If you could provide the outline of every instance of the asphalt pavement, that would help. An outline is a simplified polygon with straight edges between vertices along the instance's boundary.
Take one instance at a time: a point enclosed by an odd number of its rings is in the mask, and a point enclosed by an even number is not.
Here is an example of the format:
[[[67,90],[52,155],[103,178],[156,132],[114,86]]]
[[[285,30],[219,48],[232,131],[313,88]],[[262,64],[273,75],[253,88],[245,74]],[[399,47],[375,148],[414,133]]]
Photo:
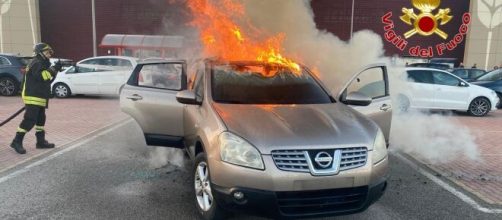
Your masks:
[[[35,159],[24,163],[11,170],[0,174],[0,219],[179,219],[198,219],[192,195],[192,184],[189,169],[191,161],[184,161],[184,166],[180,167],[170,164],[158,167],[152,166],[151,154],[157,152],[154,147],[146,147],[140,129],[134,121],[129,120],[118,124],[75,145],[55,151],[46,157]],[[381,200],[362,213],[358,214],[324,219],[482,219],[502,219],[502,214],[485,213],[476,209],[421,174],[413,167],[392,155],[388,190]],[[237,214],[231,219],[263,219],[242,214]]]

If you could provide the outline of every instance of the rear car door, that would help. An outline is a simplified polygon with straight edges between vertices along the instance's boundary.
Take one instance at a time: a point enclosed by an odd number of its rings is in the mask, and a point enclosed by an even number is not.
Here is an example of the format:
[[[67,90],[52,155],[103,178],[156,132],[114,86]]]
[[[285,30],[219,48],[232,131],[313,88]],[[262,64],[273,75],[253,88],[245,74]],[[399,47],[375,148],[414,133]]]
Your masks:
[[[418,70],[407,70],[407,74],[409,82],[409,89],[403,92],[408,94],[403,94],[410,100],[411,107],[416,108],[424,108],[426,109],[434,107],[434,83],[432,79],[432,71],[426,70],[416,69]]]
[[[358,92],[364,94],[373,100],[368,106],[356,106],[348,105],[356,110],[369,117],[379,125],[387,140],[389,137],[392,115],[392,109],[391,98],[389,92],[389,84],[387,70],[386,66],[383,64],[373,64],[365,67],[351,78],[344,88],[339,96],[339,100],[343,101],[347,95],[353,92]]]
[[[187,86],[186,65],[186,61],[164,61],[140,63],[135,68],[120,95],[120,103],[122,111],[130,115],[139,124],[143,131],[147,145],[174,147],[183,148],[184,127],[183,125],[184,115],[184,105],[180,103],[176,100],[176,94],[180,91],[185,90]]]
[[[466,110],[469,104],[469,90],[467,87],[468,85],[465,81],[463,86],[459,84],[461,84],[462,80],[446,72],[438,71],[432,71],[432,73],[434,84],[434,108],[441,109],[445,109]]]
[[[74,70],[74,71],[65,73],[67,78],[70,83],[70,90],[75,94],[99,94],[98,86],[100,82],[99,81],[99,76],[100,72],[95,67],[84,65],[77,65]]]

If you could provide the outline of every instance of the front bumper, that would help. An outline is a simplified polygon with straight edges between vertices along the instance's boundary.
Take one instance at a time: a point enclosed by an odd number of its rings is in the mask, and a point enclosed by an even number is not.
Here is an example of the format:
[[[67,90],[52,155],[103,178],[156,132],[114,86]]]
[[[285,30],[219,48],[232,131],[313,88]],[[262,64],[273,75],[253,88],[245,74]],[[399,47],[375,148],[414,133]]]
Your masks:
[[[223,187],[212,184],[212,192],[215,199],[221,207],[229,211],[242,211],[250,214],[276,218],[300,218],[330,216],[350,214],[364,211],[381,197],[385,191],[387,186],[386,176],[372,185],[347,188],[317,190],[297,191],[278,191],[278,192],[236,187],[230,188]],[[240,199],[236,199],[233,194],[240,191],[244,196]]]

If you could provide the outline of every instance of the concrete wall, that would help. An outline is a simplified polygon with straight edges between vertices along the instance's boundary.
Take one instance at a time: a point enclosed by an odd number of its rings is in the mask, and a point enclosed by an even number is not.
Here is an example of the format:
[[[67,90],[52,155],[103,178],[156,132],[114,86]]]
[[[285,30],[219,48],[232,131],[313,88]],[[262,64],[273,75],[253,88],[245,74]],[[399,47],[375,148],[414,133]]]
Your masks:
[[[496,65],[498,66],[502,66],[502,0],[477,0],[475,1],[471,1],[471,14],[473,15],[466,46],[464,64],[469,67],[476,63],[478,68],[490,70]]]
[[[0,2],[0,53],[10,53],[28,56],[33,54],[33,47],[36,42],[40,41],[40,29],[39,20],[38,0],[4,0]]]

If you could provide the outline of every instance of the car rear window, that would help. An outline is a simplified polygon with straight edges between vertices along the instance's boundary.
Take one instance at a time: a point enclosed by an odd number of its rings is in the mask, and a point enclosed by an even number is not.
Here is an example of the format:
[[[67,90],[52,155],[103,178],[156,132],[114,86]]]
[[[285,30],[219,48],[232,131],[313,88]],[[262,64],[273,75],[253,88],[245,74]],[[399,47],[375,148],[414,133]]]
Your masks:
[[[226,64],[224,65],[215,65],[212,69],[212,97],[215,102],[223,103],[246,104],[320,104],[331,103],[330,97],[327,93],[307,71],[303,69],[298,71],[282,66],[263,64],[255,64],[251,65],[245,64]]]
[[[422,83],[432,84],[433,82],[432,75],[431,71],[425,70],[409,70],[408,72],[407,70],[408,76],[413,82]]]
[[[495,70],[490,72],[489,72],[477,78],[476,80],[481,81],[490,81],[501,80],[502,78],[502,70]]]

